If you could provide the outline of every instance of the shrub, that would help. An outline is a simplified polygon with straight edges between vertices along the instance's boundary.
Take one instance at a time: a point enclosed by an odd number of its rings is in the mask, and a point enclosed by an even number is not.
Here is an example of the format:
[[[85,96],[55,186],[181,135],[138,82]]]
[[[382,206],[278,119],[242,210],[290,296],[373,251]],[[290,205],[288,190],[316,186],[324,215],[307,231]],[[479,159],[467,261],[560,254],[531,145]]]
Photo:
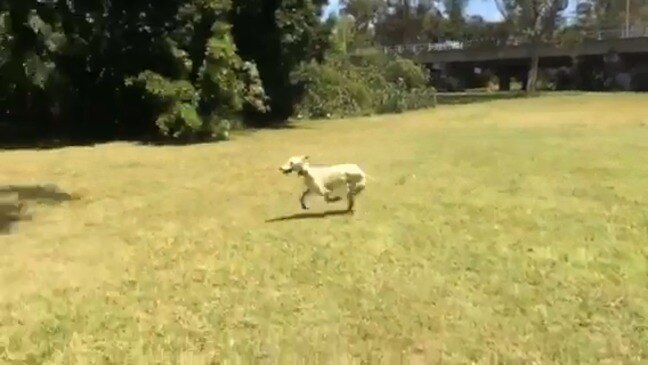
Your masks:
[[[427,72],[411,61],[380,54],[366,57],[355,57],[337,56],[331,57],[321,64],[311,63],[301,68],[294,78],[305,88],[305,94],[296,112],[303,117],[310,118],[339,117],[366,115],[376,113],[397,113],[409,110],[436,106],[435,90],[427,85]]]
[[[339,59],[329,63],[321,64],[312,63],[302,68],[297,76],[306,86],[306,95],[297,109],[297,113],[313,118],[320,118],[330,116],[347,116],[358,115],[371,112],[372,106],[372,99],[371,90],[358,77],[358,72],[345,59]]]
[[[407,59],[398,59],[388,63],[385,73],[386,80],[392,83],[396,83],[400,80],[404,81],[404,86],[408,89],[422,88],[426,85],[428,77],[424,69],[416,64],[412,61]]]

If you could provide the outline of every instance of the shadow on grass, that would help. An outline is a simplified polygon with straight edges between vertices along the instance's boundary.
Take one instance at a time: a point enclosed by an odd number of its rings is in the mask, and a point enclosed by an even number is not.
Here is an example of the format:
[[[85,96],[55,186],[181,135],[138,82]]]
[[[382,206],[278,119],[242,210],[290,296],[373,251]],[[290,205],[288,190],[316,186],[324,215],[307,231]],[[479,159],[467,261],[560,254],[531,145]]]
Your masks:
[[[32,219],[31,215],[27,214],[26,210],[29,204],[32,203],[52,205],[64,202],[78,199],[79,198],[62,191],[56,185],[46,185],[42,186],[38,185],[32,186],[10,185],[8,186],[0,186],[0,234],[10,234],[14,225],[21,221],[28,221]]]
[[[546,96],[576,96],[584,94],[582,91],[548,91],[544,90],[529,94],[524,91],[506,91],[486,92],[482,91],[452,92],[440,92],[436,94],[437,102],[438,105],[449,105],[447,106],[460,105],[486,103],[504,100],[523,99],[536,98]]]
[[[537,95],[529,95],[524,92],[443,92],[436,95],[438,105],[463,105],[470,104],[485,103],[502,100],[507,100],[533,97]]]
[[[36,139],[30,140],[30,139],[7,141],[0,140],[0,151],[5,150],[30,150],[34,149],[39,150],[51,150],[72,147],[90,147],[102,143],[102,141],[83,141],[79,140],[73,141],[62,139],[51,138],[49,139]]]
[[[0,150],[24,150],[28,149],[47,150],[58,149],[70,147],[90,147],[110,143],[130,143],[138,145],[155,146],[189,146],[219,142],[220,140],[205,134],[184,138],[174,138],[162,135],[156,130],[129,131],[123,132],[112,130],[99,135],[68,135],[64,132],[79,132],[72,128],[68,131],[62,131],[63,134],[47,134],[41,133],[41,125],[32,123],[19,123],[15,121],[8,121],[0,120]],[[263,130],[279,130],[302,129],[304,126],[296,126],[293,120],[280,120],[262,123],[252,123],[232,130],[231,134],[251,133]]]
[[[136,145],[151,146],[185,146],[203,144],[209,143],[214,141],[207,141],[187,140],[157,137],[130,138],[78,139],[65,139],[49,138],[16,140],[8,142],[0,140],[0,150],[52,150],[73,147],[93,147],[100,146],[104,144],[115,143],[128,143]]]
[[[314,212],[307,212],[294,214],[286,216],[283,216],[267,220],[266,219],[266,223],[271,223],[278,222],[295,220],[318,219],[322,219],[331,216],[336,216],[353,215],[354,211],[344,210],[334,210],[336,211]]]
[[[13,225],[20,221],[24,221],[31,220],[31,216],[25,213],[24,205],[17,201],[7,200],[0,198],[0,235],[5,235],[11,233]]]

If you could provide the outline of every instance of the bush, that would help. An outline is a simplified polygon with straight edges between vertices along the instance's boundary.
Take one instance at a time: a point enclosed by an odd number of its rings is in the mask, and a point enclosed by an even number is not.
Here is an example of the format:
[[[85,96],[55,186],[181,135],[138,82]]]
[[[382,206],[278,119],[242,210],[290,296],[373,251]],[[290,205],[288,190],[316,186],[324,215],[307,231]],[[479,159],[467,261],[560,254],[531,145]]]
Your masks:
[[[354,67],[344,60],[340,59],[326,64],[320,64],[312,63],[301,69],[298,77],[306,86],[306,93],[304,99],[297,109],[297,113],[313,118],[320,118],[330,116],[350,116],[370,113],[373,106],[371,91],[367,84],[361,82]]]
[[[398,59],[388,63],[385,73],[386,80],[392,83],[396,83],[399,80],[403,80],[405,87],[409,89],[421,88],[425,86],[428,78],[425,70],[417,65],[413,61],[406,59]]]
[[[435,90],[427,85],[427,71],[410,61],[381,54],[368,57],[351,58],[344,56],[331,57],[322,64],[311,63],[303,67],[295,76],[305,89],[304,97],[296,110],[299,116],[309,118],[347,117],[377,113],[397,113],[410,110],[436,106]]]

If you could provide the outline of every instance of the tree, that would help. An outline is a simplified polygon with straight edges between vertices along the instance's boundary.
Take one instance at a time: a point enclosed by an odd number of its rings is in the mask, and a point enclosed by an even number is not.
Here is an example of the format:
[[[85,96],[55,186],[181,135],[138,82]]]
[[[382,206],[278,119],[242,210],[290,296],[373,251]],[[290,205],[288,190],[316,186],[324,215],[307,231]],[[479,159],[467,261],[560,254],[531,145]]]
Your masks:
[[[162,36],[158,41],[160,48],[166,51],[168,63],[155,68],[147,69],[127,79],[129,85],[141,85],[156,103],[159,109],[156,124],[164,135],[182,136],[209,133],[214,137],[225,138],[232,123],[242,123],[244,108],[265,112],[267,108],[265,104],[265,92],[261,85],[257,68],[254,63],[244,61],[237,52],[231,32],[231,26],[227,21],[229,13],[229,4],[220,0],[194,0],[182,2],[172,19],[167,19],[166,25],[173,24],[170,30],[156,29]]]
[[[648,20],[648,1],[644,0],[631,0],[627,1],[613,0],[587,0],[579,4],[581,11],[579,15],[579,23],[585,28],[601,30],[605,30],[622,29],[626,32],[626,26],[632,29],[635,26],[644,26]]]
[[[465,20],[465,9],[468,4],[468,0],[444,0],[442,1],[450,22],[455,25],[460,25],[464,24]]]
[[[400,0],[392,2],[380,16],[376,19],[375,32],[377,42],[384,45],[388,45],[408,43],[417,43],[429,41],[436,41],[447,33],[447,22],[433,1]]]
[[[91,2],[80,0],[56,1],[25,0],[0,2],[5,60],[0,67],[0,89],[5,90],[1,105],[13,121],[29,120],[44,131],[79,138],[113,138],[119,135],[141,135],[155,128],[164,135],[182,137],[215,134],[219,137],[225,137],[229,123],[240,118],[243,105],[262,106],[264,94],[258,87],[258,76],[253,64],[244,62],[237,53],[228,24],[229,2],[225,0],[174,0],[159,4],[153,0],[125,1],[100,0]]]
[[[539,47],[543,41],[549,41],[553,36],[553,34],[559,24],[560,19],[559,15],[567,7],[567,0],[495,0],[496,5],[506,20],[512,24],[518,36],[527,38],[531,46],[531,63],[526,88],[527,92],[535,92],[539,65]]]
[[[383,0],[342,0],[340,3],[342,7],[340,23],[345,23],[344,27],[339,23],[339,27],[345,30],[346,42],[352,48],[360,48],[374,46],[375,36],[375,26],[378,21],[385,16],[388,6],[387,2]]]
[[[302,62],[322,58],[327,48],[329,26],[320,22],[319,13],[325,0],[171,0],[160,2],[153,0],[0,0],[0,111],[3,115],[3,126],[9,122],[13,129],[27,127],[43,136],[59,135],[74,138],[136,138],[157,133],[179,138],[215,136],[225,138],[230,125],[248,123],[251,116],[262,126],[271,121],[286,121],[299,97],[299,89],[290,79],[291,72]]]
[[[349,15],[342,14],[340,17],[334,16],[328,18],[327,20],[332,26],[330,51],[343,54],[347,54],[350,48],[354,49],[359,46],[363,46],[358,38],[357,30],[355,26],[355,19]]]
[[[386,12],[387,4],[385,1],[377,0],[341,0],[342,14],[349,15],[354,19],[356,32],[357,31],[361,33],[370,31],[378,18]]]
[[[322,60],[330,42],[331,23],[320,22],[321,11],[328,0],[233,0],[230,19],[233,26],[233,34],[236,46],[242,58],[257,65],[264,89],[269,98],[269,110],[261,112],[247,109],[247,118],[256,125],[265,125],[285,122],[293,113],[294,107],[299,100],[303,91],[299,83],[294,81],[292,75],[302,63],[312,60]]]

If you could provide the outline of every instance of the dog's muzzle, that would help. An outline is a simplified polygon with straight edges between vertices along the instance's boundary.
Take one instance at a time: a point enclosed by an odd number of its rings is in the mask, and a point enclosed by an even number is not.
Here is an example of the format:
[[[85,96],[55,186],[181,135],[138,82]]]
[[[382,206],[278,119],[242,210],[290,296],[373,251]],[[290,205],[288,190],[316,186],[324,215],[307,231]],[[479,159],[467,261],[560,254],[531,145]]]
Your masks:
[[[291,173],[292,171],[292,169],[285,169],[281,167],[278,169],[285,175],[287,175]]]

